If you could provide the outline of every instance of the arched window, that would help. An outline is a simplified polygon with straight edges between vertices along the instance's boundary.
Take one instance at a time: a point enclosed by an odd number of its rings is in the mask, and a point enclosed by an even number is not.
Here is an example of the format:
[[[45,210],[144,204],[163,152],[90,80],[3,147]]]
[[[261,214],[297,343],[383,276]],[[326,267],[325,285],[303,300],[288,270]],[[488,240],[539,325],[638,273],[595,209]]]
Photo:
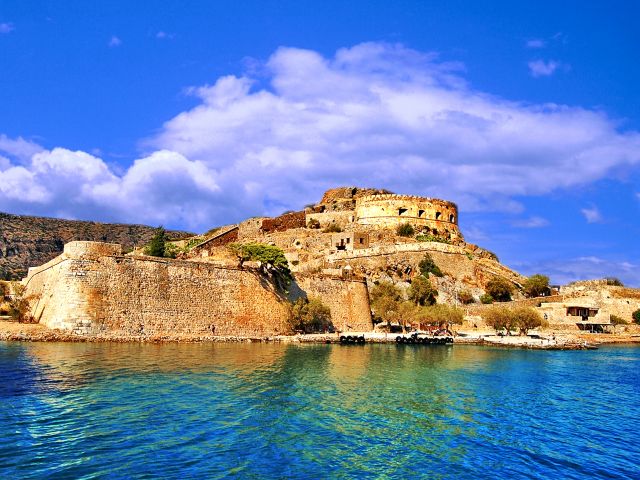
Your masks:
[[[425,213],[425,211],[421,209],[419,210],[418,211],[418,217],[423,218]]]
[[[435,217],[436,220],[439,220],[441,216],[441,212],[437,211],[439,212],[436,212]]]
[[[449,221],[452,223],[454,223],[455,217],[453,214],[450,214],[449,217]]]

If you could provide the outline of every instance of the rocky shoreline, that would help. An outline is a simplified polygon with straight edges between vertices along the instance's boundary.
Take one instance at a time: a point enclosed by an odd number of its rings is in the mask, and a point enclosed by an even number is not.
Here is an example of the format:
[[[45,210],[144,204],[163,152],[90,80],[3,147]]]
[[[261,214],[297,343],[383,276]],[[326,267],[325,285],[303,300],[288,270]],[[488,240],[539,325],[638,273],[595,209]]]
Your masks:
[[[257,337],[198,335],[126,336],[111,334],[104,334],[92,336],[80,335],[60,330],[51,329],[39,324],[24,324],[7,321],[0,321],[0,341],[49,342],[83,342],[150,343],[231,343],[249,342],[310,343],[321,344],[341,342],[338,334],[327,334],[287,335],[264,337]],[[490,347],[553,350],[581,350],[597,348],[598,345],[613,344],[640,344],[640,335],[629,335],[577,334],[570,333],[558,335],[554,338],[519,336],[500,337],[492,334],[458,335],[454,337],[454,345],[477,345]],[[389,334],[373,332],[357,333],[357,335],[364,335],[367,343],[395,343],[396,334]]]

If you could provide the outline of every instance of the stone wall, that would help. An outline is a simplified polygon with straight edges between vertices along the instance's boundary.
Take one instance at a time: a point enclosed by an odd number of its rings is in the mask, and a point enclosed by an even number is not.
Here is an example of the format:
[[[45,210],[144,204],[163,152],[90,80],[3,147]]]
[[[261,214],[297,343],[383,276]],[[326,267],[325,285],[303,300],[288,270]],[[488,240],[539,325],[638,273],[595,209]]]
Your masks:
[[[118,246],[87,242],[74,242],[65,248],[65,253],[47,265],[33,270],[24,282],[34,317],[44,325],[88,335],[110,334],[125,337],[174,335],[225,335],[259,337],[288,333],[289,329],[289,308],[286,300],[256,271],[199,262],[116,255]],[[302,280],[304,295],[316,296],[329,305],[338,324],[364,326],[371,322],[366,287],[362,282],[320,278]]]
[[[462,237],[457,224],[458,220],[458,209],[454,203],[438,199],[403,195],[386,194],[366,196],[359,198],[356,205],[356,222],[363,225],[375,225],[383,227],[394,227],[403,223],[409,223],[422,230],[427,230],[433,234],[457,239]]]
[[[262,222],[261,230],[266,233],[281,231],[297,228],[304,228],[306,225],[306,216],[304,211],[297,212],[286,213],[277,217],[264,219]]]
[[[332,323],[337,330],[344,332],[353,331],[362,332],[374,330],[370,310],[369,299],[366,282],[358,280],[350,280],[338,277],[320,276],[311,275],[307,276],[297,276],[296,283],[308,296],[320,298],[331,310]]]

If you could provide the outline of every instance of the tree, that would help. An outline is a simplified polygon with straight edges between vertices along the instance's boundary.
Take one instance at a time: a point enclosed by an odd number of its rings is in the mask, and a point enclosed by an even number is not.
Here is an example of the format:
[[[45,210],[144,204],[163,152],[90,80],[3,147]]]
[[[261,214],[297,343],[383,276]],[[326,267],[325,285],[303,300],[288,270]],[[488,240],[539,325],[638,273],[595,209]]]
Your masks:
[[[292,316],[292,325],[295,330],[301,330],[307,333],[321,332],[333,329],[333,325],[331,321],[331,313],[329,307],[322,303],[320,299],[311,297],[310,299],[300,298],[293,303],[291,308]]]
[[[418,276],[412,279],[410,287],[408,291],[408,298],[417,305],[423,306],[435,304],[438,293],[437,289],[433,287],[430,281],[426,278],[422,276]]]
[[[166,230],[161,226],[157,228],[155,233],[149,244],[145,247],[144,252],[147,255],[157,257],[165,257],[165,246],[167,239]]]
[[[418,265],[420,271],[423,276],[428,278],[429,274],[432,274],[438,277],[443,277],[443,274],[440,269],[436,264],[430,254],[426,253],[423,259]]]
[[[400,304],[403,299],[402,291],[391,282],[383,281],[373,286],[371,293],[371,305],[377,317],[378,317],[389,325],[398,318]]]
[[[509,309],[504,307],[496,306],[488,308],[481,313],[481,315],[486,324],[498,332],[506,329],[508,334],[515,325],[514,318]]]
[[[290,271],[287,260],[282,249],[276,246],[258,243],[248,243],[244,244],[236,243],[232,243],[228,245],[228,249],[238,257],[240,269],[246,261],[255,261],[260,262],[260,271],[264,274],[272,274],[277,283],[283,290],[287,289],[292,279],[291,271]]]
[[[513,292],[513,287],[511,283],[505,279],[501,277],[496,276],[489,280],[486,286],[486,292],[495,300],[500,302],[509,301],[511,300],[511,295]]]
[[[528,331],[535,328],[547,326],[549,324],[543,318],[538,311],[531,307],[521,306],[512,309],[511,314],[514,318],[514,323],[519,329],[521,334],[526,335]]]
[[[549,284],[549,277],[544,275],[538,274],[534,274],[526,279],[523,285],[524,289],[524,295],[530,298],[549,295],[550,291]]]
[[[463,324],[464,312],[459,308],[451,305],[443,304],[435,304],[437,305],[428,306],[420,308],[416,316],[417,319],[422,323],[441,326],[448,324]]]
[[[14,284],[14,294],[8,305],[8,313],[12,318],[15,321],[22,323],[32,323],[34,319],[31,314],[29,300],[24,296],[25,286]]]
[[[396,229],[396,231],[397,235],[405,237],[411,237],[415,234],[415,230],[413,226],[409,223],[403,223],[399,225],[398,225]]]
[[[632,313],[632,316],[634,323],[639,324],[640,324],[640,308]]]

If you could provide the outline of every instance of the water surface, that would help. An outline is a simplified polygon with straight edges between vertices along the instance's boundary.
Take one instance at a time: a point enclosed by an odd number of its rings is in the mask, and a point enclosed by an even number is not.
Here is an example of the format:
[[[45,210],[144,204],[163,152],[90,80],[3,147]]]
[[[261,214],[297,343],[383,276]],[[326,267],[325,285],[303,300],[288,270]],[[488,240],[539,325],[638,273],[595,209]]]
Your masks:
[[[0,343],[0,478],[586,478],[640,478],[640,442],[638,405],[640,398],[640,347],[609,347],[594,351],[549,352],[456,346],[222,344],[178,345],[27,343]]]

